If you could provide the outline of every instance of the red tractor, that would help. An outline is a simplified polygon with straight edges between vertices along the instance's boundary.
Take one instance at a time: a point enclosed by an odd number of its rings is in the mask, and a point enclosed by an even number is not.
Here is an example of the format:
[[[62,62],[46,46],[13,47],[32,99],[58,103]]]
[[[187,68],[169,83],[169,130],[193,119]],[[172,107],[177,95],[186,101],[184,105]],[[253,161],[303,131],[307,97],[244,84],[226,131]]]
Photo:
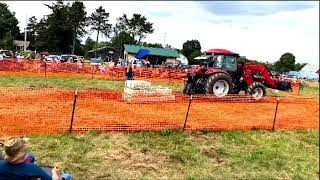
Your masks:
[[[206,54],[206,59],[200,66],[198,65],[187,72],[187,80],[184,89],[184,94],[212,94],[218,97],[222,97],[228,94],[237,94],[241,91],[244,91],[255,99],[257,100],[263,97],[266,93],[266,87],[285,91],[292,91],[291,83],[287,81],[282,81],[273,77],[271,73],[265,64],[258,64],[242,63],[238,64],[237,61],[239,54],[223,49],[210,49]]]

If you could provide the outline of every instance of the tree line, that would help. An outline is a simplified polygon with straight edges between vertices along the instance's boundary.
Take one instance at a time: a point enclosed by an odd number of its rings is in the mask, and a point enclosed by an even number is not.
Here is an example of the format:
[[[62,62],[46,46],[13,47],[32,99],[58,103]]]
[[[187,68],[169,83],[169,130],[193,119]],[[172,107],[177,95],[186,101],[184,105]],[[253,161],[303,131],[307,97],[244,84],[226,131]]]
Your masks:
[[[140,14],[133,14],[132,18],[130,18],[125,14],[118,18],[116,23],[114,26],[108,22],[110,14],[101,6],[96,9],[91,15],[88,16],[84,5],[82,1],[76,1],[70,4],[69,2],[65,4],[62,0],[59,0],[50,4],[43,4],[52,11],[50,14],[45,16],[39,20],[34,16],[30,17],[27,24],[27,40],[30,41],[30,50],[47,51],[59,54],[65,53],[80,54],[84,55],[87,51],[100,46],[110,45],[117,48],[122,49],[124,44],[146,44],[142,42],[147,36],[149,34],[153,33],[153,23],[149,22],[146,17]],[[0,47],[4,49],[14,49],[13,39],[23,40],[24,34],[19,32],[18,21],[15,16],[15,12],[10,12],[6,3],[0,3]],[[95,31],[97,34],[95,41],[90,38],[86,39],[86,44],[82,46],[80,38]],[[99,36],[105,36],[111,40],[108,42],[99,42]]]

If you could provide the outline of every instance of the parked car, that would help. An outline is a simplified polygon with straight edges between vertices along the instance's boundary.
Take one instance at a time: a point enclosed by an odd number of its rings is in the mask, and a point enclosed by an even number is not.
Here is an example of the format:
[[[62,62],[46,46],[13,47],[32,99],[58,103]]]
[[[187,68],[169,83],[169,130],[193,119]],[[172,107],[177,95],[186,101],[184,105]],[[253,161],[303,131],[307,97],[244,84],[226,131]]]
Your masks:
[[[276,78],[280,77],[282,75],[280,73],[275,71],[271,71],[272,76]]]
[[[101,58],[91,58],[90,61],[90,65],[103,65],[104,64]]]
[[[65,62],[74,63],[78,62],[79,59],[78,58],[76,55],[62,55],[59,57],[59,61],[63,63]]]
[[[0,50],[0,54],[4,55],[3,56],[3,58],[7,58],[14,57],[14,53],[13,55],[12,51],[6,50]]]
[[[44,56],[43,59],[44,60],[48,62],[55,62],[53,61],[58,62],[59,60],[59,56],[57,55],[50,55],[48,56]]]
[[[17,59],[23,59],[26,58],[22,55],[17,53],[15,56]]]
[[[79,58],[77,59],[81,61],[80,62],[84,63],[84,57],[82,56],[76,56]]]

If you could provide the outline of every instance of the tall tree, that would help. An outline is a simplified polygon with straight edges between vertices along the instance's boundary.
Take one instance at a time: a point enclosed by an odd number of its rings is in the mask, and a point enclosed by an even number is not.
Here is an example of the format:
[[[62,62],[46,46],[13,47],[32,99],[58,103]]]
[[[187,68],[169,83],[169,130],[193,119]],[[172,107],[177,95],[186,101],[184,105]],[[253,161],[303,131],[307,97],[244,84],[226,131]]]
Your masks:
[[[95,12],[91,14],[90,19],[91,30],[95,30],[97,31],[96,44],[97,46],[98,42],[99,34],[100,32],[107,37],[110,37],[112,25],[108,23],[109,19],[109,15],[101,5]],[[96,49],[95,51],[95,59],[96,57]]]
[[[128,19],[126,14],[121,15],[123,16],[117,18],[117,21],[114,27],[113,26],[113,30],[114,36],[116,36],[123,32],[128,32],[129,30],[129,19]]]
[[[153,28],[153,23],[147,21],[146,17],[141,15],[142,14],[133,14],[133,16],[129,21],[129,26],[132,37],[134,37],[138,42],[139,43],[144,39],[146,38],[147,34],[149,34],[153,33],[154,29]]]
[[[7,4],[3,3],[0,3],[0,49],[13,49],[15,48],[14,43],[14,39],[18,37],[20,32],[18,25],[18,21],[15,16],[15,13],[10,11]]]
[[[129,20],[126,14],[123,14],[121,17],[117,18],[117,22],[113,29],[114,35],[114,36],[118,36],[121,33],[125,32],[131,36],[138,44],[140,44],[142,40],[146,38],[147,35],[153,33],[154,29],[153,28],[153,23],[147,21],[146,17],[139,14],[133,14],[133,17],[130,19]]]
[[[44,4],[51,10],[52,13],[47,16],[42,22],[48,28],[46,29],[41,29],[44,30],[39,32],[45,33],[40,37],[44,37],[47,39],[42,39],[42,40],[47,48],[47,50],[57,53],[70,53],[70,51],[72,47],[72,38],[73,32],[68,20],[69,13],[68,11],[69,7],[69,3],[65,5],[62,0],[59,0],[51,5]]]
[[[142,42],[144,43],[139,43],[143,46],[151,47],[160,48],[164,48],[161,43],[150,43]]]
[[[111,45],[117,48],[122,52],[124,51],[124,44],[136,44],[136,42],[133,37],[130,36],[130,34],[124,31],[122,32],[118,33],[120,34],[115,34],[111,39]]]
[[[75,1],[71,6],[69,9],[69,15],[68,17],[69,23],[72,29],[73,35],[72,52],[70,53],[74,54],[75,53],[76,41],[77,37],[83,37],[86,31],[85,30],[85,26],[87,25],[86,21],[87,22],[85,7],[83,3],[84,2]]]
[[[191,60],[194,58],[190,55],[196,51],[201,51],[201,46],[199,41],[197,40],[189,40],[184,43],[183,44],[182,54],[189,60]]]
[[[86,15],[85,8],[82,2],[75,1],[71,6],[70,3],[64,4],[64,1],[59,0],[49,5],[45,4],[52,12],[48,15],[43,17],[40,21],[36,27],[36,45],[39,50],[44,50],[49,51],[55,53],[68,53],[72,52],[74,55],[77,52],[81,53],[80,42],[79,37],[83,37],[85,33],[84,27],[85,25]]]
[[[36,31],[37,27],[37,20],[35,16],[31,16],[33,17],[29,18],[29,21],[26,28],[27,30],[27,38],[30,42],[30,45],[29,46],[33,48],[35,48]]]
[[[83,47],[84,57],[87,58],[88,58],[88,51],[92,50],[94,48],[95,44],[95,42],[89,37],[88,37],[85,42],[85,45]]]
[[[3,39],[0,40],[0,49],[4,49],[15,50],[14,40],[13,36],[11,36],[10,32],[6,32],[3,38]]]
[[[287,72],[295,69],[295,57],[292,53],[288,52],[286,53],[285,53],[281,56],[279,60],[274,63],[275,69],[277,71],[283,72]]]
[[[191,65],[197,64],[201,64],[202,61],[201,60],[197,60],[193,58],[200,56],[201,54],[202,56],[202,52],[198,50],[196,50],[192,52],[189,59],[189,64],[193,64]]]
[[[47,48],[48,48],[47,44],[48,36],[47,29],[48,31],[47,17],[43,17],[37,25],[35,31],[36,31],[35,42],[35,47],[39,50],[41,51],[48,50]]]
[[[298,63],[296,64],[295,65],[295,71],[299,71],[308,63],[300,63],[302,64]]]

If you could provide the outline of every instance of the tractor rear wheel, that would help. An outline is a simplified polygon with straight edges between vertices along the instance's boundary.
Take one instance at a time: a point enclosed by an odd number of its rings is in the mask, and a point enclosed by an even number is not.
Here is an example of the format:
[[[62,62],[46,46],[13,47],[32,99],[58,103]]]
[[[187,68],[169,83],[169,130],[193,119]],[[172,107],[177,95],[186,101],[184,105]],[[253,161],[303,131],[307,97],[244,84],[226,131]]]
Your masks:
[[[260,99],[264,96],[265,96],[266,92],[266,88],[262,83],[258,82],[256,82],[252,83],[249,87],[248,85],[246,92],[252,96],[255,100],[259,100]]]
[[[218,97],[222,97],[228,94],[230,91],[232,87],[232,82],[231,77],[224,73],[216,73],[214,74],[208,78],[206,85],[206,93],[209,94],[213,94]]]

